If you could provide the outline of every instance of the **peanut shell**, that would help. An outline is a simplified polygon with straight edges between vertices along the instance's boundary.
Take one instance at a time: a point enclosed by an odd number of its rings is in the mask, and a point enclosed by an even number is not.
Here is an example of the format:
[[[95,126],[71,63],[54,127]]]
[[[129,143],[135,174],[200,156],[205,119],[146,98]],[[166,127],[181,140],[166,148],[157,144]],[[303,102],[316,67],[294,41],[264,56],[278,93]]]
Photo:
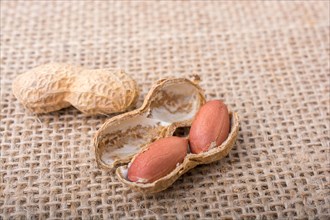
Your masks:
[[[148,145],[159,139],[172,136],[178,132],[181,128],[189,129],[194,118],[200,108],[205,102],[205,98],[202,90],[196,83],[184,78],[167,78],[159,81],[151,88],[140,108],[114,117],[106,121],[97,132],[94,138],[94,142],[96,161],[99,167],[107,169],[116,169],[116,174],[119,180],[131,188],[146,193],[152,193],[161,191],[169,187],[177,179],[186,172],[199,164],[210,163],[223,157],[228,154],[234,143],[237,136],[239,124],[237,113],[229,113],[231,124],[231,130],[227,139],[219,147],[213,147],[206,152],[198,154],[188,153],[181,164],[177,166],[168,174],[150,183],[145,183],[133,182],[129,180],[127,174],[130,164],[139,154],[147,149]],[[185,136],[188,137],[188,132],[183,132]]]
[[[71,105],[87,115],[108,114],[125,111],[135,104],[138,96],[138,90],[136,82],[122,70],[118,69],[97,69],[91,70],[76,66],[60,63],[49,63],[35,68],[25,73],[18,76],[14,81],[12,87],[13,92],[16,97],[26,108],[35,113],[46,113],[62,109]]]

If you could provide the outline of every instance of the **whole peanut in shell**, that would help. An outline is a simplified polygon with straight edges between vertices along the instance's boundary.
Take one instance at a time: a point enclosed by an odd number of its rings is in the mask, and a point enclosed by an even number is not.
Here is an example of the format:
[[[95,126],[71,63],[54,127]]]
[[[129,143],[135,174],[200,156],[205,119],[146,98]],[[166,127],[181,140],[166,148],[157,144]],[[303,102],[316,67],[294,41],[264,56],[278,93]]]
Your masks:
[[[72,105],[82,112],[89,115],[104,114],[109,114],[117,112],[123,112],[135,104],[138,93],[136,82],[122,70],[118,69],[85,69],[81,67],[60,63],[49,63],[38,67],[18,76],[14,81],[12,86],[13,92],[17,99],[28,109],[35,113],[45,113],[55,111]]]
[[[146,183],[150,183],[155,181],[165,176],[175,169],[178,164],[182,163],[184,159],[187,154],[188,146],[188,140],[183,138],[175,137],[166,137],[158,140],[149,145],[149,147],[144,151],[137,155],[129,167],[128,172],[128,179],[133,182]]]
[[[229,115],[227,107],[222,101],[218,100],[214,100],[208,102],[201,107],[194,119],[189,133],[189,138],[190,148],[191,152],[196,154],[207,151],[211,146],[218,146],[222,144],[227,138],[229,133],[230,127]]]

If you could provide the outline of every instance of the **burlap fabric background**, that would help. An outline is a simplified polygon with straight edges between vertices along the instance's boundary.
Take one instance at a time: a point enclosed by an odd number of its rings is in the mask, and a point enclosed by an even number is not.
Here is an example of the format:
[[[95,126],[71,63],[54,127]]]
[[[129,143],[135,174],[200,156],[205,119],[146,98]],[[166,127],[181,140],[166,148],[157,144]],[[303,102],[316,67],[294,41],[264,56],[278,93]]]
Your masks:
[[[61,1],[57,2],[1,1],[1,114],[0,218],[55,219],[89,218],[120,219],[205,219],[328,219],[330,215],[329,125],[330,121],[329,96],[329,2],[247,2],[164,2],[158,3],[137,1],[133,2],[85,2]],[[91,140],[94,134],[107,117],[87,117],[73,108],[39,116],[29,113],[14,97],[11,91],[11,84],[14,77],[34,67],[51,61],[66,62],[91,68],[122,67],[137,81],[142,91],[139,104],[154,81],[166,76],[187,76],[191,74],[200,74],[203,80],[201,84],[209,99],[220,98],[241,115],[241,128],[237,142],[229,156],[219,162],[195,168],[183,176],[169,190],[153,195],[145,195],[132,191],[118,181],[113,172],[97,169]]]

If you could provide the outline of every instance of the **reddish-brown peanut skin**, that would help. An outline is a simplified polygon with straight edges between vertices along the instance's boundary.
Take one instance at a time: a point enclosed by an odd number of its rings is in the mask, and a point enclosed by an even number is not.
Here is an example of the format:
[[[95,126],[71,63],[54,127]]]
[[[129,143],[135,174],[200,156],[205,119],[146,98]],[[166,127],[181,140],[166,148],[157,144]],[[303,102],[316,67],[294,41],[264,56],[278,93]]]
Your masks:
[[[228,136],[230,127],[229,115],[227,107],[222,101],[218,100],[210,101],[203,105],[197,114],[192,124],[189,135],[190,148],[191,152],[197,154],[208,150],[212,142],[216,141],[216,146],[220,145],[225,141]]]
[[[178,163],[182,163],[184,159],[187,154],[188,146],[188,140],[184,138],[174,137],[166,137],[158,140],[149,145],[146,151],[139,154],[134,160],[130,166],[128,170],[128,179],[133,182],[150,183],[155,181],[165,176],[175,169]]]

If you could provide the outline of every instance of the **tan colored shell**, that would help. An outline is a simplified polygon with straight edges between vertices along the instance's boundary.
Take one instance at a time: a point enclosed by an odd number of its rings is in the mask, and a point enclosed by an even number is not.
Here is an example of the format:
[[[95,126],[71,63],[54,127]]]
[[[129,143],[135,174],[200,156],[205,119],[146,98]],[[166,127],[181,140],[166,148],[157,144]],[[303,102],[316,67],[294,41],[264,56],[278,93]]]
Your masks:
[[[119,112],[123,112],[135,104],[138,94],[138,90],[136,82],[122,70],[118,69],[99,69],[91,70],[67,64],[59,63],[49,63],[35,68],[25,73],[18,76],[14,81],[12,86],[13,92],[17,99],[28,109],[35,113],[45,113],[55,111],[72,105],[82,112],[89,115],[104,114],[109,114]]]
[[[131,188],[146,193],[152,193],[161,191],[167,188],[177,179],[183,174],[192,168],[200,164],[210,163],[223,157],[228,154],[234,143],[237,136],[239,125],[238,115],[235,113],[230,113],[231,121],[231,131],[228,138],[221,146],[213,148],[206,152],[199,154],[193,154],[189,153],[182,164],[178,165],[171,173],[152,183],[142,183],[130,182],[126,177],[129,164],[139,153],[147,149],[149,144],[158,139],[165,137],[172,136],[177,128],[186,127],[190,127],[195,115],[199,109],[205,102],[205,98],[202,89],[196,84],[184,78],[178,78],[174,79],[164,79],[157,82],[151,89],[145,99],[143,104],[139,109],[116,116],[106,121],[95,135],[94,142],[96,160],[99,166],[108,169],[116,169],[116,174],[120,180]],[[167,103],[175,103],[182,106],[177,107],[177,111],[167,111]],[[184,107],[187,106],[186,110],[181,114],[179,109]],[[171,120],[171,123],[165,123],[165,120]],[[147,126],[154,125],[152,129]],[[172,96],[165,93],[173,93]],[[164,121],[159,122],[160,117]],[[125,139],[126,143],[120,142]],[[137,132],[141,129],[142,133]],[[179,94],[183,95],[181,98]],[[120,152],[123,148],[124,151]]]

